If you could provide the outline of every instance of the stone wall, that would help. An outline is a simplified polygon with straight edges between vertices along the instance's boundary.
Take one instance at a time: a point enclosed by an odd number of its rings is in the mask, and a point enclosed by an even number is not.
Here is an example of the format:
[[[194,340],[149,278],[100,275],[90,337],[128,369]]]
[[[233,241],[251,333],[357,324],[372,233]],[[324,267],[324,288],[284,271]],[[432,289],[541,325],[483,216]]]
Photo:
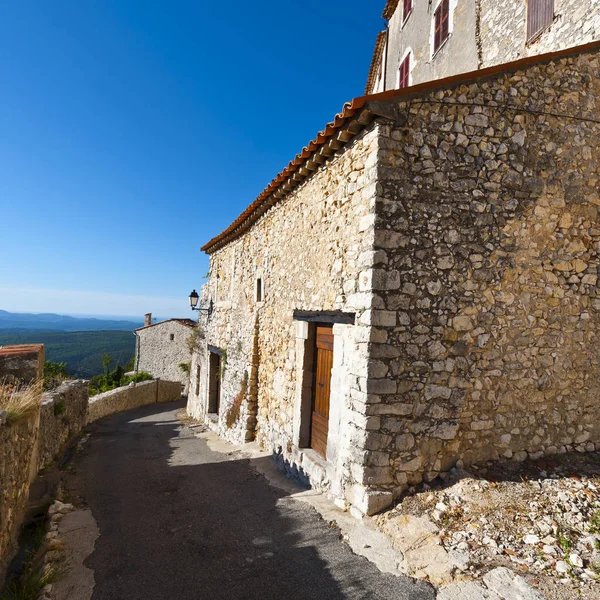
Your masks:
[[[380,324],[373,328],[370,370],[381,391],[367,398],[367,414],[381,419],[381,428],[367,436],[364,447],[373,468],[371,486],[398,494],[408,485],[433,478],[460,460],[467,464],[505,457],[518,460],[557,452],[593,450],[600,442],[600,347],[595,343],[600,331],[600,301],[598,294],[600,231],[598,224],[600,156],[597,151],[600,141],[600,60],[597,51],[527,67],[522,70],[429,93],[408,102],[396,102],[397,123],[383,126],[375,240],[376,262],[370,276],[380,309],[375,313]]]
[[[85,424],[88,407],[89,385],[87,381],[81,380],[64,382],[56,389],[43,394],[40,414],[39,435],[37,447],[37,465],[36,472],[54,461],[70,440],[79,433]]]
[[[45,356],[44,347],[42,344],[33,344],[29,345],[20,345],[0,346],[0,377],[7,378],[13,380],[19,380],[26,383],[36,379],[43,377],[43,372]]]
[[[293,319],[294,310],[315,311],[341,311],[361,315],[371,306],[371,295],[358,276],[372,260],[373,204],[378,146],[378,131],[376,126],[372,131],[356,138],[241,237],[211,255],[210,278],[202,293],[215,301],[215,313],[202,323],[203,349],[194,356],[188,411],[194,417],[203,419],[228,440],[242,442],[255,434],[260,444],[274,452],[293,471],[310,475],[313,485],[331,488],[335,495],[356,497],[356,503],[365,502],[360,461],[353,453],[353,438],[347,433],[330,432],[331,454],[336,460],[326,464],[309,449],[300,432],[305,426],[306,397],[303,393],[303,380],[310,377],[311,366],[304,366],[308,332],[304,324]],[[343,423],[364,422],[364,415],[356,414],[351,399],[354,394],[363,395],[358,378],[364,378],[367,370],[366,349],[370,324],[361,321],[356,327],[336,325],[336,345],[344,350],[333,370],[340,392],[332,402],[332,410]],[[209,356],[211,348],[222,353],[221,408],[218,414],[208,412]],[[227,417],[246,380],[247,384],[239,420],[230,428],[227,424]],[[257,302],[256,291],[258,278],[264,287],[262,302]]]
[[[481,8],[480,35],[480,43],[482,55],[482,68],[508,62],[527,56],[536,55],[584,44],[600,39],[600,3],[596,0],[555,0],[555,19],[551,26],[531,44],[527,44],[527,0],[479,0]]]
[[[149,372],[153,377],[171,381],[177,381],[187,386],[190,377],[179,368],[180,363],[188,363],[192,360],[187,341],[194,328],[175,320],[170,320],[137,330],[138,340],[136,370]]]
[[[87,416],[87,424],[107,416],[119,412],[154,403],[171,401],[181,398],[181,384],[177,382],[151,380],[139,383],[134,387],[124,386],[89,398],[89,406]]]

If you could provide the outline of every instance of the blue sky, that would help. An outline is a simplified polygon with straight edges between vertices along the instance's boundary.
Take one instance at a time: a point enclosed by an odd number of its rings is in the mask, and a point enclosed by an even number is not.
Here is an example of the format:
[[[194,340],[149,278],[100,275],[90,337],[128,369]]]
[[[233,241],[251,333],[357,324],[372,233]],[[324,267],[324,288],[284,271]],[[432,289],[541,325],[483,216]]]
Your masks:
[[[198,248],[226,227],[341,108],[344,102],[363,93],[376,34],[382,27],[383,1],[265,0],[259,2],[191,0],[71,0],[4,2],[0,8],[0,249],[0,308],[11,311],[135,315],[151,311],[164,316],[188,316],[187,294],[202,285],[209,259]]]

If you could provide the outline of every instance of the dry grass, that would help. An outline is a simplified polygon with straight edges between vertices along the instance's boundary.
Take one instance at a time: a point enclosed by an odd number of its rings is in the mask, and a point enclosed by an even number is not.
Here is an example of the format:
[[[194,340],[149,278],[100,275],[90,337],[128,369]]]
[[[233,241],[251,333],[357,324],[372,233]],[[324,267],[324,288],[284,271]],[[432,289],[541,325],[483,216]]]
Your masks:
[[[41,398],[43,382],[40,380],[33,382],[26,386],[22,384],[10,382],[5,378],[0,380],[0,411],[6,412],[7,423],[10,424],[18,422],[28,418],[39,411],[41,404]]]

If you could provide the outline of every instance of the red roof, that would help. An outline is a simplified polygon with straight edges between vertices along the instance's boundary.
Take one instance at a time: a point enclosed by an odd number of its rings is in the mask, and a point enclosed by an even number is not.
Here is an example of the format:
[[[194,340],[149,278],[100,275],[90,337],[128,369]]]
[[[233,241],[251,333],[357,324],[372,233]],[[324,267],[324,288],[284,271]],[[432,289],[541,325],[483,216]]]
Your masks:
[[[0,355],[6,356],[31,355],[36,355],[40,353],[44,348],[44,344],[28,344],[24,345],[14,345],[0,346]]]
[[[313,171],[330,156],[354,137],[378,116],[387,116],[381,113],[385,101],[407,99],[438,89],[447,89],[465,83],[496,76],[534,64],[563,58],[567,56],[600,49],[600,40],[588,44],[541,55],[527,57],[508,63],[428,82],[397,90],[391,90],[374,95],[358,97],[345,104],[342,111],[303,149],[257,198],[227,229],[204,245],[201,249],[209,254],[237,238],[292,189],[311,175]]]
[[[165,323],[172,322],[177,322],[182,325],[192,328],[196,326],[197,322],[191,319],[179,318],[173,318],[146,326],[141,327],[134,330],[134,331],[138,331],[161,325]]]
[[[382,17],[387,20],[391,19],[397,8],[400,0],[387,0],[387,2],[383,12]]]

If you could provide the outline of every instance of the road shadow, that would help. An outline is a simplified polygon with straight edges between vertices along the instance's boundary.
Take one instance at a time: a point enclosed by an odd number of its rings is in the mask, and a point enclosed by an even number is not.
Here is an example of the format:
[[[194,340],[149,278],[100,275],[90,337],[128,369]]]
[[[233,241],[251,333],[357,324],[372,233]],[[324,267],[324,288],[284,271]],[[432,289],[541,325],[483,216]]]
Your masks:
[[[101,531],[95,549],[85,564],[95,572],[96,584],[92,600],[189,600],[266,600],[361,599],[390,600],[433,600],[435,593],[427,583],[383,574],[370,562],[353,554],[347,545],[340,542],[338,529],[328,527],[312,507],[288,497],[283,491],[272,487],[250,465],[249,460],[238,460],[213,451],[174,415],[185,403],[179,402],[150,406],[108,417],[91,426],[89,438],[75,457],[63,481],[67,497],[89,505]]]

